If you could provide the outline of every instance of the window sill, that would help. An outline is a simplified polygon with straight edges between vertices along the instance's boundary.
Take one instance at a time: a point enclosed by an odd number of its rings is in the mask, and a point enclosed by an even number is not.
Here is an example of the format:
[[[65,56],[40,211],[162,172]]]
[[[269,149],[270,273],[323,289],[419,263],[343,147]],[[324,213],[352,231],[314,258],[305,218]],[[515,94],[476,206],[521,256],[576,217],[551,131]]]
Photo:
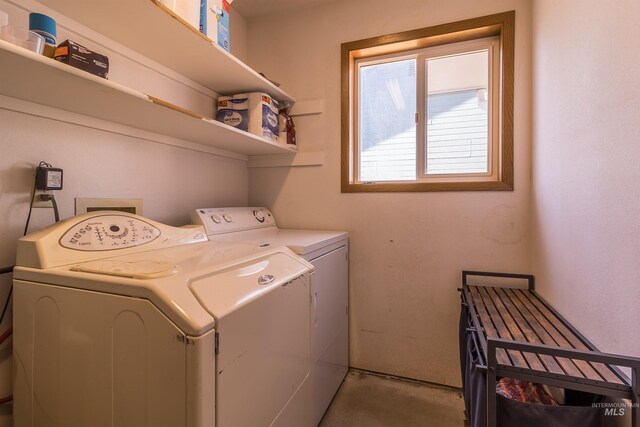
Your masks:
[[[446,182],[432,183],[418,182],[396,183],[382,183],[366,184],[342,183],[342,193],[375,192],[432,192],[455,191],[513,191],[513,182],[499,181],[488,181],[486,182]]]

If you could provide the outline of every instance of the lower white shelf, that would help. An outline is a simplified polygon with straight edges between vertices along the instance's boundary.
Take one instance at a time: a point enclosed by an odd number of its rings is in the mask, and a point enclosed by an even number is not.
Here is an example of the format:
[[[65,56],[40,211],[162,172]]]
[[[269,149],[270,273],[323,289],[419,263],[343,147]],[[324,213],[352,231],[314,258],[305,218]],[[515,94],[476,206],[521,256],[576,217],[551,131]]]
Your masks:
[[[295,149],[228,126],[214,120],[180,108],[158,99],[43,56],[0,40],[0,95],[3,95],[92,117],[237,153],[251,155],[295,153]]]
[[[325,152],[299,152],[294,154],[295,153],[272,155],[256,155],[249,157],[248,164],[248,168],[261,168],[284,167],[318,166],[325,165]]]

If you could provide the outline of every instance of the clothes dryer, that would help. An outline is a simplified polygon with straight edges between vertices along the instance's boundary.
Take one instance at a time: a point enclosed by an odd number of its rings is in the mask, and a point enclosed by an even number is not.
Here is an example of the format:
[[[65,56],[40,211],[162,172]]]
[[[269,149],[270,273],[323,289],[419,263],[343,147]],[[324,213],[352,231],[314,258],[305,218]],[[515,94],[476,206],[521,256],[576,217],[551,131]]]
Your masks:
[[[14,417],[16,426],[160,426],[175,427],[300,426],[295,420],[309,409],[301,405],[300,390],[306,389],[310,370],[310,308],[309,296],[312,266],[284,246],[265,251],[252,244],[208,242],[202,227],[176,228],[123,212],[97,212],[71,218],[19,240],[14,280]]]
[[[339,231],[294,230],[279,228],[272,213],[264,207],[230,207],[196,209],[192,214],[192,223],[204,226],[209,239],[213,241],[240,242],[249,243],[265,248],[284,245],[316,267],[311,286],[312,314],[311,337],[312,361],[310,389],[309,394],[313,407],[312,420],[314,425],[318,424],[345,376],[348,368],[348,232]]]

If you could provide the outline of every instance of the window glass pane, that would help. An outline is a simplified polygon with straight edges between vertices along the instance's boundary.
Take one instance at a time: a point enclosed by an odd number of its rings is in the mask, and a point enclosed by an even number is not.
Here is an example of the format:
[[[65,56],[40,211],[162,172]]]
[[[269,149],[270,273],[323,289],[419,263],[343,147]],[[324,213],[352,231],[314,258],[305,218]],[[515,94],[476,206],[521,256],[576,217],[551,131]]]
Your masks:
[[[386,63],[363,66],[359,68],[359,87],[360,91],[359,118],[359,147],[360,181],[416,180],[416,126],[415,122],[416,102],[416,59],[409,59]]]
[[[487,101],[489,58],[488,50],[475,52],[430,59],[426,60],[427,72],[427,127],[425,174],[489,173],[488,103]]]

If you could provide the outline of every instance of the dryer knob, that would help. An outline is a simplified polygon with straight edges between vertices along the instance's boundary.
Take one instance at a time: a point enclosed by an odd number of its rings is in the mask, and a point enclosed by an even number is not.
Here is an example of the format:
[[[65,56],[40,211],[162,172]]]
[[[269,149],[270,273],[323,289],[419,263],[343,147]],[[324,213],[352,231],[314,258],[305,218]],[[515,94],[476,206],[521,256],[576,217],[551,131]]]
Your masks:
[[[227,223],[231,223],[233,220],[232,216],[229,214],[223,214],[223,218]]]
[[[211,217],[212,221],[217,224],[221,223],[222,220],[220,216],[216,214],[212,214]]]
[[[263,223],[265,220],[264,212],[261,210],[254,210],[253,213],[254,216],[258,222]]]

